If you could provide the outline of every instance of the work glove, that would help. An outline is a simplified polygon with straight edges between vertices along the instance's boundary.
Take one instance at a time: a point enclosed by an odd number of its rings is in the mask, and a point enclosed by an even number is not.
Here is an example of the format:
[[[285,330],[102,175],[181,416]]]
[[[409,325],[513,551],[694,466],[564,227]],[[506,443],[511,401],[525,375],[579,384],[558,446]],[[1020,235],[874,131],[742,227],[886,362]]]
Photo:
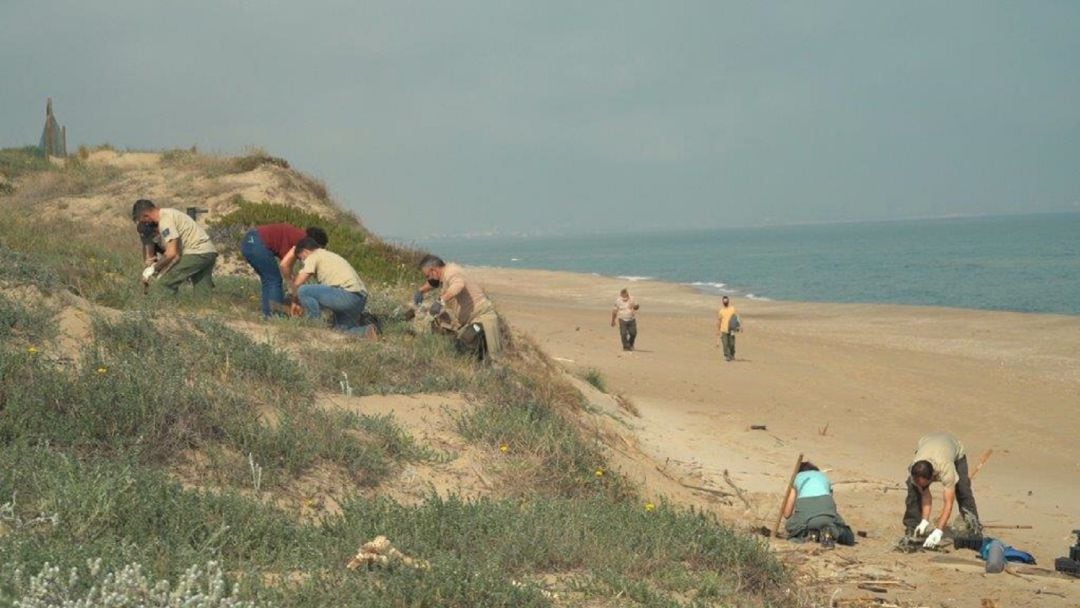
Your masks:
[[[431,305],[429,311],[432,316],[438,316],[442,312],[444,308],[443,303],[439,300]]]
[[[142,280],[145,282],[150,280],[156,273],[156,269],[154,265],[148,265],[142,273]]]
[[[928,519],[923,519],[916,528],[914,532],[916,536],[920,536],[924,534],[930,527],[931,523]]]
[[[419,307],[423,302],[424,296],[422,292],[418,290],[414,293],[413,298],[413,302],[415,306]]]
[[[923,544],[923,548],[931,549],[936,548],[942,539],[943,533],[941,529],[934,529],[929,535]]]

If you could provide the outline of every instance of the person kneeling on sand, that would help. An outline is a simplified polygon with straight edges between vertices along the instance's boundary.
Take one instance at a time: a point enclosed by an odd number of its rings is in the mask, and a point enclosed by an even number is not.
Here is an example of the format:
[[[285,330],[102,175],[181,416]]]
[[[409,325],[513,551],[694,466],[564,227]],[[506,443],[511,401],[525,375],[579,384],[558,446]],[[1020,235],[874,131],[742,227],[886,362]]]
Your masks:
[[[132,207],[132,218],[136,223],[157,226],[157,233],[165,251],[156,261],[144,254],[147,264],[142,276],[143,284],[147,286],[154,276],[161,276],[157,283],[176,294],[183,283],[191,281],[194,295],[207,298],[213,285],[212,275],[217,256],[217,251],[206,231],[185,213],[171,208],[159,208],[150,200],[140,199]],[[146,229],[139,229],[141,234]]]
[[[941,541],[944,529],[951,516],[954,502],[959,502],[961,514],[971,532],[978,534],[982,532],[971,484],[964,447],[956,437],[948,433],[940,432],[927,435],[920,439],[909,472],[905,512],[903,520],[907,536],[921,536],[934,526],[923,544],[924,548],[935,548]],[[932,510],[932,494],[929,487],[935,480],[943,485],[943,507],[940,515],[933,525],[929,520]]]
[[[307,236],[294,246],[295,254],[304,264],[292,284],[294,300],[302,306],[308,318],[319,319],[324,308],[331,311],[333,328],[375,338],[377,334],[374,325],[361,325],[360,320],[366,305],[368,294],[365,285],[349,262],[337,254],[322,248],[316,240]],[[305,285],[309,278],[314,278],[318,284]]]
[[[420,261],[419,268],[427,280],[414,295],[414,304],[420,307],[426,293],[441,287],[441,293],[429,311],[436,318],[446,309],[455,321],[454,328],[459,341],[468,349],[475,348],[479,359],[497,358],[502,346],[498,315],[482,289],[476,282],[468,278],[460,265],[444,262],[441,258],[428,254]],[[481,332],[483,341],[477,341]]]
[[[855,536],[851,529],[839,515],[833,496],[831,483],[826,475],[810,462],[803,462],[788,494],[783,514],[787,521],[785,526],[789,539],[819,539],[824,546],[831,546],[835,543],[846,545],[855,545]]]

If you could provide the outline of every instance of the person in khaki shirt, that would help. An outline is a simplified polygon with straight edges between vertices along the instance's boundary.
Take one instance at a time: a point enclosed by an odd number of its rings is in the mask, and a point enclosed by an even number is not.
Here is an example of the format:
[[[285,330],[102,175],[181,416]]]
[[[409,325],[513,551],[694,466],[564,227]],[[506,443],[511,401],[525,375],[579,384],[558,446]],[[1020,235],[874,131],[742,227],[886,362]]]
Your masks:
[[[479,358],[496,358],[500,352],[502,347],[498,316],[493,306],[480,286],[467,277],[461,266],[451,263],[447,263],[440,258],[429,254],[422,259],[419,266],[427,281],[415,294],[414,303],[421,304],[425,294],[436,288],[442,288],[438,301],[431,308],[432,315],[438,315],[444,307],[451,313],[455,320],[456,332],[459,339],[466,343],[474,330],[472,326],[477,323],[482,327],[484,335],[483,350],[478,351]]]
[[[909,535],[922,535],[934,526],[924,543],[923,547],[932,548],[938,545],[951,516],[954,502],[959,502],[962,516],[974,533],[981,532],[975,499],[973,495],[964,446],[956,437],[948,433],[940,432],[930,434],[921,438],[909,469],[905,514],[903,522]],[[932,495],[928,487],[935,480],[943,485],[943,508],[935,524],[931,524],[929,519],[932,511]]]
[[[164,247],[164,253],[155,261],[146,256],[147,265],[142,275],[143,283],[148,285],[153,276],[160,276],[158,284],[176,294],[183,283],[191,282],[195,295],[202,297],[208,297],[213,284],[212,275],[217,256],[217,250],[205,230],[186,214],[174,209],[157,207],[151,200],[140,199],[132,207],[132,220],[138,223],[157,227],[157,235]]]
[[[295,301],[301,305],[309,318],[316,319],[321,318],[322,309],[331,310],[333,328],[373,338],[377,337],[374,325],[362,325],[359,320],[366,306],[368,294],[365,285],[349,262],[337,254],[322,248],[314,238],[307,237],[300,240],[294,247],[295,256],[301,260],[303,265],[291,286]],[[304,284],[313,277],[317,284]]]
[[[615,302],[611,317],[611,326],[615,327],[618,320],[620,337],[624,351],[633,351],[637,333],[636,320],[636,312],[640,308],[635,300],[630,297],[628,290],[624,288],[620,291],[620,295]]]
[[[734,332],[738,330],[734,325],[738,324],[737,318],[738,313],[735,307],[731,305],[728,296],[722,296],[722,305],[718,312],[718,340],[717,347],[722,344],[725,361],[732,361],[735,357],[735,337]]]

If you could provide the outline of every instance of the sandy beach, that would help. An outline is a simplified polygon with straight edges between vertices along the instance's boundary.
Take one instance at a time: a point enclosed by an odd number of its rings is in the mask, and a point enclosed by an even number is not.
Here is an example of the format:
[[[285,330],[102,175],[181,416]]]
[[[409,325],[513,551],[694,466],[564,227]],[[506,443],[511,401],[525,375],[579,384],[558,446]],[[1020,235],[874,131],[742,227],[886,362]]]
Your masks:
[[[715,315],[720,299],[679,285],[568,273],[498,268],[473,268],[514,329],[533,337],[551,357],[576,373],[591,368],[600,371],[609,391],[627,396],[641,411],[634,430],[639,445],[669,474],[704,486],[742,492],[746,500],[720,505],[698,493],[701,506],[718,509],[740,525],[773,527],[782,491],[799,452],[830,473],[841,513],[855,529],[867,533],[858,546],[824,554],[814,547],[772,540],[831,588],[830,577],[844,570],[894,577],[915,588],[898,588],[887,597],[934,606],[978,606],[984,597],[1009,605],[1080,606],[1080,582],[1045,573],[1075,540],[1069,531],[1080,526],[1080,415],[1080,317],[882,305],[827,304],[734,299],[746,329],[737,338],[736,361],[726,363],[716,345]],[[994,452],[973,483],[983,524],[1033,526],[1029,529],[995,529],[986,532],[1035,555],[1040,568],[1010,569],[1017,576],[985,575],[973,551],[905,554],[892,550],[902,534],[905,472],[919,436],[938,429],[954,432],[964,443],[972,468],[986,450]],[[621,287],[628,287],[641,306],[636,353],[624,353],[609,320],[613,303]],[[835,583],[839,597],[864,595],[868,592]],[[940,507],[940,486],[935,485],[935,517]]]

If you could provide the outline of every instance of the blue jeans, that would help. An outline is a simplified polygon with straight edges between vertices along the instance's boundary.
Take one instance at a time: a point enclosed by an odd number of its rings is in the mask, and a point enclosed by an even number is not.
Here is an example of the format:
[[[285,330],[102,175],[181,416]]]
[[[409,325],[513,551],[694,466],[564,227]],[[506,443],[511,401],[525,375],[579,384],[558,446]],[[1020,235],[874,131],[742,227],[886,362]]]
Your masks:
[[[285,295],[283,287],[283,280],[280,270],[279,261],[275,254],[267,248],[256,230],[251,230],[245,235],[241,247],[241,253],[260,278],[262,290],[261,297],[262,312],[265,318],[271,315],[271,302],[285,303]]]
[[[333,327],[337,329],[362,333],[368,328],[359,324],[359,317],[364,311],[368,294],[351,292],[336,286],[317,285],[302,285],[298,291],[298,298],[308,317],[315,319],[320,318],[323,307],[333,312]]]

